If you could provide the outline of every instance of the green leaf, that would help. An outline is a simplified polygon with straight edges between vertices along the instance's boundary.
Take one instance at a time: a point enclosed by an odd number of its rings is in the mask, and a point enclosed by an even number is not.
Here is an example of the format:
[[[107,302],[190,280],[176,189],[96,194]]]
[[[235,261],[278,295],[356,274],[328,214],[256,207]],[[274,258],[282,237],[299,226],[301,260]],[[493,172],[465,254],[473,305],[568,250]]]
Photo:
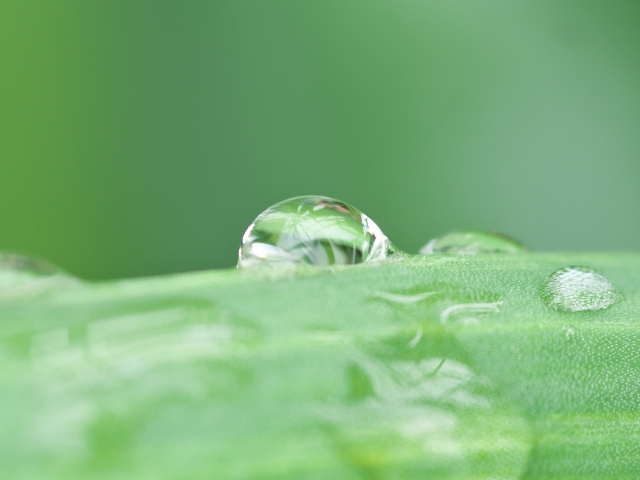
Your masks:
[[[461,255],[395,256],[385,261],[349,267],[219,271],[95,284],[69,281],[63,277],[44,284],[42,278],[3,288],[0,301],[0,475],[13,479],[368,479],[377,480],[448,479],[637,478],[640,466],[640,255],[523,253],[511,255]],[[624,297],[608,309],[568,313],[549,308],[540,298],[540,286],[553,271],[569,265],[587,265],[604,275]]]

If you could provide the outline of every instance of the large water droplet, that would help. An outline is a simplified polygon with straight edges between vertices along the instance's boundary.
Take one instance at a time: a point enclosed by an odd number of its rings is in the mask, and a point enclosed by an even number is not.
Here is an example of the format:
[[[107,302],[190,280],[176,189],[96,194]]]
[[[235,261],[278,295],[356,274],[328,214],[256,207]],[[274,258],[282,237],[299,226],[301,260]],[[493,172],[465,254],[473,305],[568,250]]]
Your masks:
[[[58,267],[44,260],[34,257],[13,253],[0,252],[0,295],[31,292],[38,291],[51,285],[67,282],[71,280],[75,282],[75,279]]]
[[[621,300],[622,296],[606,277],[598,273],[591,268],[582,266],[571,266],[559,269],[546,279],[541,289],[540,295],[544,302],[551,307],[557,310],[571,312],[591,310],[598,310],[606,308]]]
[[[453,232],[438,238],[433,239],[424,246],[420,251],[421,254],[447,253],[452,254],[506,253],[519,253],[526,249],[521,243],[504,235],[494,232],[486,232],[471,230],[465,231]]]
[[[385,258],[396,250],[389,240],[372,220],[354,207],[334,199],[318,196],[302,196],[289,199],[274,205],[260,214],[245,232],[239,252],[238,268],[264,264],[279,266],[293,265],[305,263],[316,265],[353,264]]]

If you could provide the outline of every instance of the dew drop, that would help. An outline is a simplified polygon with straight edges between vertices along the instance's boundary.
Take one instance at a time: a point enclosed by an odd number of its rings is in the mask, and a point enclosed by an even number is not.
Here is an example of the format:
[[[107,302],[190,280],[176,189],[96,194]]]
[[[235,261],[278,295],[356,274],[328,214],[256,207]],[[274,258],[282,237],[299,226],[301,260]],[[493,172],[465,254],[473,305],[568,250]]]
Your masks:
[[[547,305],[557,310],[571,312],[605,309],[622,299],[622,294],[610,283],[608,279],[591,268],[582,266],[571,266],[559,269],[546,279],[540,291],[540,296]]]
[[[75,279],[58,267],[44,260],[34,257],[14,253],[0,252],[0,294],[4,294],[8,293],[12,294],[39,290],[48,286]]]
[[[494,253],[519,253],[526,249],[520,242],[499,233],[493,232],[486,232],[471,230],[463,231],[453,232],[438,238],[433,239],[424,246],[420,251],[421,254],[445,253],[452,254],[471,254]]]
[[[371,219],[355,208],[345,203],[331,198],[318,196],[302,196],[289,199],[273,205],[258,216],[245,232],[239,252],[238,267],[248,267],[257,265],[288,266],[299,264],[328,265],[341,265],[361,263],[385,258],[395,252],[396,248]]]

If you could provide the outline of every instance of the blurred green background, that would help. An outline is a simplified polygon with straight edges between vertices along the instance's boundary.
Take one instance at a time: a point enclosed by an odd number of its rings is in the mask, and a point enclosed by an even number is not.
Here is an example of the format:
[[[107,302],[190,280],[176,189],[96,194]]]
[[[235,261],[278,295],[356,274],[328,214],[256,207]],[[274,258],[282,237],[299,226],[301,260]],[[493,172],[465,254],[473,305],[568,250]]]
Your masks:
[[[345,200],[368,213],[400,248],[414,253],[430,238],[456,228],[496,229],[541,250],[640,249],[640,4],[637,0],[435,1],[169,1],[18,1],[0,2],[0,247],[39,254],[88,279],[112,278],[234,266],[242,232],[258,213],[279,200],[302,194],[321,194]]]

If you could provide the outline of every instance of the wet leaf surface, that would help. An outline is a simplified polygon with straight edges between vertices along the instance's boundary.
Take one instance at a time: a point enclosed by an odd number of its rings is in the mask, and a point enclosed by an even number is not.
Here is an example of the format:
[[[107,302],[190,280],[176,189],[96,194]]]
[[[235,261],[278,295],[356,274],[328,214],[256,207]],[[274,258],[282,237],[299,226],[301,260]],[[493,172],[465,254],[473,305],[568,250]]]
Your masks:
[[[383,261],[348,267],[227,270],[105,283],[60,282],[30,294],[7,291],[0,298],[0,471],[2,478],[25,479],[399,479],[636,478],[640,464],[640,255],[522,253],[517,255],[434,255],[410,257],[400,254]],[[553,310],[540,297],[541,287],[550,274],[567,265],[587,265],[605,276],[624,298],[603,310],[570,312]]]

